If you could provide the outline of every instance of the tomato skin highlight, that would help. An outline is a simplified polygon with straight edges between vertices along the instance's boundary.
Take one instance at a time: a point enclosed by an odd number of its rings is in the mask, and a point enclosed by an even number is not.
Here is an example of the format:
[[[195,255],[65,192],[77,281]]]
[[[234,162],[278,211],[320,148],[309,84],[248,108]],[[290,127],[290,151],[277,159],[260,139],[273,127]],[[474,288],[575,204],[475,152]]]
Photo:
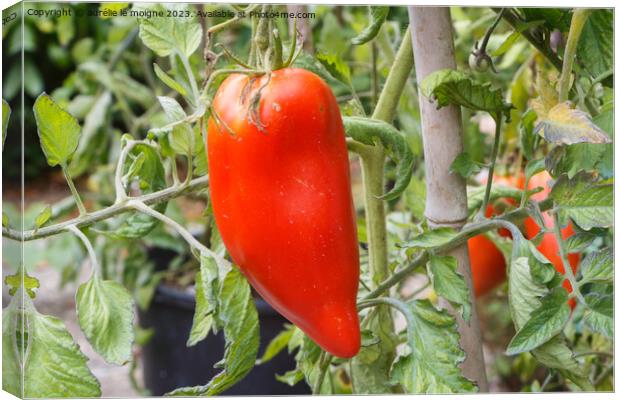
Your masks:
[[[247,75],[232,74],[222,83],[215,96],[213,106],[219,117],[232,131],[210,118],[208,126],[207,148],[212,202],[216,222],[224,243],[232,258],[261,296],[286,318],[296,325],[325,350],[338,357],[353,357],[360,349],[360,329],[356,304],[359,275],[359,255],[355,215],[351,191],[349,163],[344,130],[337,102],[329,86],[318,76],[304,69],[287,68],[272,72],[269,80],[267,76],[251,79]],[[253,96],[262,87],[258,112],[263,128],[259,129],[249,111]]]
[[[557,271],[564,275],[565,269],[559,251],[559,246],[553,232],[546,232],[537,248],[554,266]],[[532,199],[539,201],[544,200],[549,194],[551,190],[549,183],[553,178],[545,171],[531,177],[527,188],[531,190],[537,187],[543,187],[542,191],[533,195]],[[530,216],[524,222],[526,238],[531,240],[540,232],[541,228]],[[570,253],[566,256],[574,274],[577,272],[580,259],[580,254],[576,253]],[[570,221],[567,226],[561,229],[561,235],[563,239],[566,239],[574,234],[572,224]],[[544,212],[543,219],[546,227],[550,229],[554,228],[554,220],[549,212]],[[572,293],[572,288],[568,280],[564,280],[562,286],[566,289],[568,293]],[[569,299],[569,304],[573,309],[576,304],[574,299]]]

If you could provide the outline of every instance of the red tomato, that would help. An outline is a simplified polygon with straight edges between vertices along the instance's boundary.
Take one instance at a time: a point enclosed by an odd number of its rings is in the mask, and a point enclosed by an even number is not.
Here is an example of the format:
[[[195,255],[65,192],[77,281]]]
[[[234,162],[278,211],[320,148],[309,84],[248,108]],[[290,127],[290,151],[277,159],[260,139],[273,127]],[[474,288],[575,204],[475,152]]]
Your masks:
[[[555,236],[553,232],[548,232],[543,235],[541,243],[536,247],[555,267],[559,273],[564,274],[565,270],[559,252],[559,247]],[[533,195],[531,198],[537,201],[542,201],[549,195],[551,188],[549,184],[552,178],[545,170],[531,178],[528,185],[528,189],[531,190],[537,187],[543,187],[542,191]],[[530,239],[534,237],[542,230],[530,216],[524,221],[526,238]],[[567,255],[569,263],[574,273],[576,273],[581,256],[577,253],[572,253]],[[565,228],[561,229],[562,238],[565,239],[573,235],[574,231],[570,222]],[[552,216],[547,211],[543,215],[544,222],[548,229],[552,229],[554,225]],[[572,288],[568,280],[563,281],[563,287],[571,294]],[[572,299],[568,301],[573,309],[575,305],[575,301]]]
[[[483,235],[479,235],[468,240],[468,245],[473,284],[476,297],[482,296],[490,291],[506,280],[506,265],[504,256],[501,252],[490,239]],[[517,176],[494,176],[493,180],[493,184],[519,188],[524,188],[524,178],[522,174]],[[497,211],[489,204],[485,214],[487,218],[497,214]],[[502,237],[512,237],[510,233],[507,229],[502,228],[497,231]],[[512,199],[505,200],[512,205],[516,205],[516,201]],[[482,182],[486,184],[486,179]]]
[[[230,255],[262,297],[325,350],[338,357],[353,357],[360,349],[360,329],[356,305],[356,299],[359,277],[359,258],[355,216],[351,191],[348,156],[343,125],[337,102],[328,85],[316,75],[303,69],[287,68],[272,72],[269,80],[267,76],[251,79],[245,75],[231,74],[222,84],[215,95],[213,109],[232,132],[211,118],[209,122],[207,144],[212,202],[217,225]],[[259,129],[250,109],[253,98],[262,86],[258,111],[263,127]]]
[[[506,279],[506,266],[504,257],[501,252],[490,239],[483,235],[478,235],[468,240],[468,245],[474,292],[476,297],[482,296],[496,287]]]

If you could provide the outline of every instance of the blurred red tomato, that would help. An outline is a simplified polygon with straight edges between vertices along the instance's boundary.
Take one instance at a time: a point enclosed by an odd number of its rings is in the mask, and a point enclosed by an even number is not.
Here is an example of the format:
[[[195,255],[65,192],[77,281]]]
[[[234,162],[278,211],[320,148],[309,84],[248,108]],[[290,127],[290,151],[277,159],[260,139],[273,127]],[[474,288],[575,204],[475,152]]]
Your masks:
[[[553,232],[546,232],[537,248],[555,267],[559,273],[564,274],[565,270],[559,252],[559,247],[555,236]],[[548,196],[551,190],[550,183],[553,179],[545,170],[531,178],[528,184],[528,189],[531,190],[537,187],[543,187],[542,191],[533,195],[531,198],[537,201],[542,201]],[[524,221],[526,239],[532,239],[540,232],[541,228],[530,216]],[[574,273],[576,273],[581,256],[577,253],[572,253],[567,256],[570,265]],[[574,234],[573,225],[569,222],[567,226],[561,230],[562,238],[566,239]],[[548,212],[544,212],[543,219],[545,224],[549,230],[553,230],[554,224],[553,218]],[[568,280],[563,281],[563,287],[571,294],[572,288]],[[575,302],[573,298],[569,302],[572,309],[575,305]]]

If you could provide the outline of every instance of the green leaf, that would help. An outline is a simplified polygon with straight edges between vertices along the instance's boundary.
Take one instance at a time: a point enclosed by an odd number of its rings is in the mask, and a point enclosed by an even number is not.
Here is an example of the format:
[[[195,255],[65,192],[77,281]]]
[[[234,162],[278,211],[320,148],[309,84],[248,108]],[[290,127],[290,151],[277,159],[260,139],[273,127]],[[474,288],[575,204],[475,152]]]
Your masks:
[[[25,380],[24,396],[29,398],[88,397],[99,397],[101,393],[100,384],[87,366],[88,359],[80,350],[61,320],[55,317],[40,314],[33,309],[27,314],[28,355],[24,372]]]
[[[489,83],[482,84],[474,82],[472,79],[462,72],[450,69],[443,69],[434,72],[425,77],[420,86],[423,95],[429,99],[433,99],[437,101],[437,109],[452,104],[468,108],[477,111],[484,111],[490,113],[494,118],[504,116],[509,120],[510,116],[511,104],[504,102],[504,98],[501,89],[492,89]]]
[[[297,367],[303,374],[307,383],[310,387],[314,388],[320,373],[320,368],[319,364],[320,360],[320,356],[322,351],[320,347],[305,334],[301,333],[301,343],[297,355],[296,354]],[[333,394],[333,389],[331,383],[331,379],[324,379],[318,394]],[[365,379],[369,379],[369,377],[365,375]]]
[[[436,256],[432,255],[427,265],[429,274],[434,288],[438,295],[443,297],[451,302],[455,306],[461,309],[462,318],[468,323],[471,315],[470,292],[462,275],[457,272],[457,262],[455,258],[451,256]]]
[[[585,68],[592,78],[596,79],[605,73],[613,69],[613,35],[614,29],[613,18],[613,11],[610,9],[596,9],[591,11],[585,23],[578,43],[576,56],[579,61]],[[608,87],[613,87],[613,75],[611,75],[601,82]]]
[[[544,22],[543,20],[524,22],[517,20],[517,27],[505,40],[497,49],[489,54],[493,57],[498,57],[502,55],[508,51],[519,38],[521,38],[521,33],[529,29],[534,28],[543,24]]]
[[[415,300],[408,303],[409,312],[407,318],[408,345],[411,349],[411,354],[400,358],[394,365],[392,373],[392,380],[401,384],[406,393],[423,393],[427,394],[436,393],[460,393],[475,392],[477,389],[474,383],[463,377],[458,365],[465,360],[465,354],[460,347],[456,320],[444,310],[438,310],[427,300]]]
[[[591,176],[584,172],[580,172],[571,179],[565,174],[560,177],[553,186],[550,196],[556,203],[560,212],[565,216],[569,217],[580,227],[587,231],[595,227],[607,228],[613,225],[613,184],[601,184],[592,181]]]
[[[547,114],[536,127],[534,132],[539,134],[549,142],[557,144],[566,144],[589,143],[598,144],[611,143],[611,141],[605,132],[601,129],[593,122],[588,114],[576,108],[572,108],[571,103],[567,101],[556,105],[549,110]]]
[[[159,96],[158,99],[165,113],[169,123],[167,126],[159,129],[167,130],[167,127],[171,127],[171,131],[169,137],[169,142],[173,151],[179,154],[187,155],[191,155],[195,153],[195,145],[197,133],[192,128],[189,123],[183,122],[187,117],[186,113],[177,101],[172,98],[164,96]]]
[[[197,140],[195,130],[187,123],[183,123],[175,126],[172,130],[170,137],[170,144],[173,150],[178,154],[189,156],[193,156],[195,153],[195,144]]]
[[[568,8],[535,8],[518,8],[519,12],[523,15],[525,21],[528,23],[539,21],[544,21],[544,26],[551,30],[557,29],[563,32],[567,32],[570,27],[572,13],[572,9]]]
[[[10,226],[9,219],[9,218],[6,213],[2,212],[2,225],[3,227],[8,228]]]
[[[586,143],[579,143],[568,146],[557,146],[551,150],[546,157],[547,169],[555,176],[567,173],[570,179],[582,170],[595,172],[596,171],[605,153],[607,147],[611,147],[611,144],[606,145]]]
[[[352,389],[354,394],[387,394],[393,392],[393,388],[389,380],[389,372],[395,358],[398,339],[393,331],[386,327],[391,326],[393,322],[387,310],[369,314],[364,323],[363,339],[367,344],[360,349],[357,355],[352,358],[350,363],[352,376],[361,376],[365,379],[353,381]],[[313,368],[310,373],[306,372],[307,380],[311,387],[315,385],[314,377],[318,368]],[[330,393],[331,388],[325,385],[321,388],[323,392]]]
[[[258,315],[252,296],[251,288],[243,275],[238,269],[232,267],[224,260],[209,254],[201,254],[201,265],[202,283],[208,285],[205,296],[209,303],[209,309],[213,310],[215,326],[223,328],[226,342],[224,359],[215,365],[225,369],[205,385],[200,386],[180,388],[167,394],[176,396],[192,396],[203,395],[210,396],[219,394],[235,384],[246,376],[254,366],[259,347],[259,338]]]
[[[205,289],[209,284],[203,280],[203,274],[199,270],[196,275],[195,293],[196,305],[191,330],[186,346],[190,347],[195,345],[199,342],[206,338],[212,327],[213,321],[212,310],[209,306],[208,298]]]
[[[294,326],[290,325],[287,329],[282,331],[275,337],[271,340],[260,359],[257,361],[257,365],[262,364],[270,360],[277,355],[284,349],[288,346],[289,341],[295,331]]]
[[[535,157],[535,152],[539,145],[540,136],[534,133],[535,123],[537,119],[537,113],[530,109],[523,114],[519,122],[519,133],[521,146],[524,154],[527,159],[531,159]]]
[[[449,242],[457,236],[458,232],[451,228],[442,227],[424,232],[418,235],[409,241],[401,244],[401,247],[414,248],[429,249],[443,245]]]
[[[208,172],[208,159],[206,154],[205,143],[203,136],[201,134],[197,133],[194,152],[194,158],[193,162],[194,168],[194,176],[197,177],[206,175]]]
[[[368,145],[374,145],[379,141],[387,151],[388,156],[396,163],[396,176],[393,188],[388,192],[379,197],[384,200],[392,200],[398,198],[406,189],[410,182],[413,171],[414,157],[410,147],[403,134],[391,125],[383,121],[360,117],[344,117],[343,122],[345,127],[346,135],[358,142]]]
[[[513,31],[496,50],[492,51],[490,54],[491,57],[498,57],[502,55],[508,51],[517,40],[521,38],[521,33],[518,31]]]
[[[386,19],[389,12],[389,6],[368,6],[369,10],[370,23],[359,35],[355,37],[351,40],[352,44],[357,45],[365,44],[375,38],[382,26]]]
[[[322,64],[332,77],[350,87],[352,86],[351,76],[351,72],[349,66],[336,54],[317,52],[315,55],[316,59]]]
[[[23,335],[21,335],[22,319],[22,315],[19,311],[18,303],[21,304],[21,297],[12,298],[8,306],[2,310],[2,389],[7,392],[12,394],[17,397],[23,398],[22,387],[22,371],[21,366],[22,354],[21,343]]]
[[[613,338],[614,325],[613,314],[613,295],[606,295],[600,296],[596,294],[588,294],[586,297],[586,304],[588,308],[584,314],[584,321],[594,331],[601,333],[609,338]]]
[[[55,103],[51,97],[44,93],[36,99],[34,106],[34,113],[37,125],[42,149],[46,156],[48,164],[51,166],[62,164],[66,165],[77,148],[81,129],[76,119]]]
[[[518,331],[509,344],[506,353],[509,355],[513,355],[528,351],[540,346],[548,341],[553,337],[560,333],[570,317],[570,308],[567,303],[568,296],[566,291],[561,287],[556,287],[551,293],[542,298],[540,307],[532,312],[532,316]]]
[[[112,79],[114,92],[119,94],[129,100],[135,102],[146,110],[154,103],[153,94],[150,88],[134,79],[126,73],[118,71],[112,72]]]
[[[607,248],[602,250],[596,251],[588,254],[580,264],[580,269],[582,278],[579,284],[583,285],[587,283],[613,283],[614,267],[613,254],[611,248]]]
[[[17,291],[22,286],[26,291],[28,293],[29,297],[34,299],[36,296],[36,291],[40,286],[39,280],[31,276],[24,272],[24,270],[20,268],[15,274],[5,276],[4,283],[11,288],[9,288],[9,295],[14,296]]]
[[[134,302],[130,294],[125,287],[114,281],[102,280],[95,273],[88,281],[80,286],[76,294],[76,302],[79,325],[93,348],[106,362],[121,365],[130,361],[132,357],[131,349],[134,338],[133,322],[134,318]]]
[[[165,96],[158,96],[157,98],[160,104],[166,115],[168,122],[172,123],[183,120],[188,117],[184,110],[178,102],[173,98]]]
[[[537,257],[532,257],[531,249],[536,248],[523,238],[513,238],[513,250],[511,258],[511,265],[509,271],[509,304],[513,322],[517,331],[521,330],[533,315],[534,311],[541,307],[541,298],[547,295],[548,289],[538,279],[534,278],[531,268],[537,261]],[[563,376],[568,378],[578,385],[584,390],[588,391],[592,387],[570,350],[565,343],[564,337],[560,334],[555,336],[545,343],[533,350],[532,353],[537,360],[548,367],[558,369]]]
[[[467,178],[480,172],[483,164],[475,161],[471,157],[467,152],[463,152],[458,155],[453,161],[450,167],[450,172],[452,173],[456,172],[457,173],[464,178]]]
[[[294,370],[288,371],[281,375],[280,374],[276,374],[276,380],[280,382],[284,383],[290,386],[293,386],[300,382],[300,381],[304,379],[304,375],[302,371],[296,369]]]
[[[143,193],[149,193],[164,189],[166,187],[165,172],[161,159],[156,150],[145,144],[137,144],[131,151],[124,168],[125,174],[130,172],[132,179],[138,179]],[[106,233],[110,236],[118,238],[134,239],[143,237],[159,224],[159,220],[143,213],[135,213],[130,216],[116,229],[112,232]],[[153,207],[159,212],[164,213],[167,207],[167,202],[162,202]],[[143,161],[138,161],[136,166],[136,160],[143,159]]]
[[[39,229],[41,227],[49,221],[52,216],[52,211],[51,207],[48,205],[36,216],[35,221],[35,230]]]
[[[5,101],[7,100],[2,99],[2,150],[4,145],[6,138],[8,127],[8,123],[10,118],[11,112],[11,110],[9,104]]]
[[[101,129],[106,122],[112,101],[112,95],[110,91],[106,90],[94,100],[94,104],[89,105],[88,111],[84,118],[84,122],[82,132],[81,139],[68,170],[73,178],[80,175],[90,168],[91,168],[97,154],[102,151],[107,151],[106,145],[102,145],[102,141],[107,139],[108,133]]]
[[[498,184],[492,184],[489,200],[491,202],[501,199],[511,199],[520,200],[523,192],[521,190],[511,187]],[[468,211],[471,213],[479,210],[483,201],[486,188],[486,185],[474,186],[476,187],[469,186],[467,187],[468,199]]]
[[[159,57],[165,57],[170,55],[175,52],[179,52],[187,57],[194,53],[201,43],[202,37],[202,30],[201,26],[196,18],[196,13],[191,10],[187,5],[179,4],[159,4],[155,5],[143,4],[134,4],[133,10],[140,12],[158,12],[163,16],[153,16],[146,18],[138,18],[140,26],[139,35],[145,45],[155,52]],[[171,18],[166,15],[169,10],[174,11],[186,16],[179,18]]]
[[[579,232],[565,239],[565,249],[567,254],[574,253],[581,253],[591,245],[597,236],[589,232]],[[581,266],[583,273],[583,260]]]
[[[604,146],[592,145],[589,146],[603,147],[604,149],[601,156],[596,165],[596,168],[602,177],[606,179],[610,178],[614,176],[614,168],[613,164],[614,158],[614,147],[612,143]],[[607,133],[611,139],[613,138],[614,132],[614,105],[612,101],[610,101],[603,106],[600,113],[593,118],[593,122]]]
[[[157,77],[165,84],[170,88],[174,90],[183,96],[186,97],[188,94],[185,88],[181,84],[177,82],[164,71],[160,68],[158,64],[154,63],[154,71]]]
[[[530,160],[526,165],[525,170],[525,174],[526,180],[529,180],[533,176],[545,170],[545,159],[537,159],[533,160]]]

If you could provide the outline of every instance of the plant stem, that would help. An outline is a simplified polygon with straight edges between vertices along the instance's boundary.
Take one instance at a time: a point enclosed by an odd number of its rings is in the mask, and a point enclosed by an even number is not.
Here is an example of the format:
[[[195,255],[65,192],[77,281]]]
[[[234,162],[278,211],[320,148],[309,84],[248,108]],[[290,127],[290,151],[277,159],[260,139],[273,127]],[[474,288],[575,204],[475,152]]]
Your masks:
[[[122,149],[120,154],[118,160],[115,173],[115,186],[116,198],[115,202],[119,203],[123,201],[127,198],[127,194],[124,187],[123,182],[123,172],[126,159],[129,153],[133,148],[138,141],[128,141]]]
[[[69,187],[76,204],[78,208],[80,215],[86,215],[87,211],[75,186],[73,181],[71,177],[67,166],[63,164],[61,167],[64,176]]]
[[[325,377],[333,356],[328,354],[324,351],[322,351],[319,360],[319,375],[313,387],[312,393],[316,395],[321,393],[321,388]]]
[[[478,216],[480,218],[484,218],[486,214],[486,211],[491,191],[493,176],[494,171],[499,150],[500,139],[501,135],[501,128],[502,118],[500,113],[494,117],[496,123],[494,143],[491,158],[491,162],[489,168],[486,186],[485,193],[481,207]]]
[[[95,251],[90,241],[86,235],[79,229],[74,225],[69,225],[66,229],[74,234],[81,240],[83,244],[86,248],[92,265],[91,276],[99,276],[100,272],[100,267],[96,255]]]
[[[558,85],[559,87],[559,97],[558,99],[560,103],[567,101],[569,93],[572,75],[573,64],[579,39],[590,12],[588,9],[578,9],[573,12],[567,43],[565,48],[561,74]]]
[[[172,228],[184,238],[189,245],[200,253],[204,253],[213,254],[210,249],[209,249],[201,243],[187,230],[181,225],[172,219],[161,213],[149,207],[141,201],[134,199],[127,201],[127,205],[131,208],[153,217],[163,222]]]
[[[388,265],[387,236],[385,218],[385,208],[384,201],[379,198],[383,192],[383,180],[385,152],[381,143],[374,146],[366,146],[365,151],[360,153],[362,170],[362,176],[364,191],[365,212],[368,238],[369,263],[372,279],[375,285],[386,279],[389,273]]]
[[[571,285],[573,291],[576,295],[579,300],[584,304],[586,304],[584,297],[581,293],[571,266],[568,261],[565,246],[564,240],[562,236],[560,223],[557,211],[552,211],[554,227],[553,227],[556,238],[557,244],[558,242],[559,251],[563,266],[565,271],[564,275],[569,281]]]
[[[597,356],[602,357],[613,358],[614,354],[609,352],[597,351],[586,351],[584,352],[575,354],[574,357],[577,358],[589,356]]]
[[[56,224],[40,228],[35,232],[32,230],[22,232],[16,231],[3,227],[2,232],[3,237],[19,241],[28,241],[35,240],[63,233],[69,225],[74,225],[79,228],[89,226],[97,222],[108,219],[132,209],[126,202],[120,202],[106,208],[83,215],[73,219]],[[209,186],[209,176],[202,176],[191,181],[187,187],[171,187],[155,192],[133,198],[147,205],[160,203],[182,195],[201,190]]]
[[[505,13],[506,9],[502,8],[494,21],[489,27],[485,33],[481,45],[478,50],[481,52],[486,53],[486,48],[491,35],[499,23]]]
[[[269,46],[269,25],[268,18],[259,18],[256,29],[256,33],[253,39],[256,45],[256,54],[258,59],[262,61]],[[264,15],[268,14],[270,8],[270,4],[264,4],[261,9],[261,13]],[[261,65],[265,69],[269,67],[268,65]]]
[[[425,264],[428,260],[428,254],[425,250],[415,259],[407,266],[399,270],[376,286],[375,290],[365,296],[364,296],[362,300],[366,300],[378,297],[384,293],[388,289],[395,285],[411,273],[420,266]]]
[[[408,28],[394,60],[383,89],[379,97],[377,104],[371,118],[382,120],[389,123],[393,121],[401,95],[407,83],[408,78],[413,66],[413,55],[411,34]]]
[[[371,45],[371,58],[372,68],[371,72],[372,78],[372,100],[374,105],[376,105],[378,98],[379,89],[378,85],[378,81],[377,60],[378,54],[376,41],[373,41]]]

